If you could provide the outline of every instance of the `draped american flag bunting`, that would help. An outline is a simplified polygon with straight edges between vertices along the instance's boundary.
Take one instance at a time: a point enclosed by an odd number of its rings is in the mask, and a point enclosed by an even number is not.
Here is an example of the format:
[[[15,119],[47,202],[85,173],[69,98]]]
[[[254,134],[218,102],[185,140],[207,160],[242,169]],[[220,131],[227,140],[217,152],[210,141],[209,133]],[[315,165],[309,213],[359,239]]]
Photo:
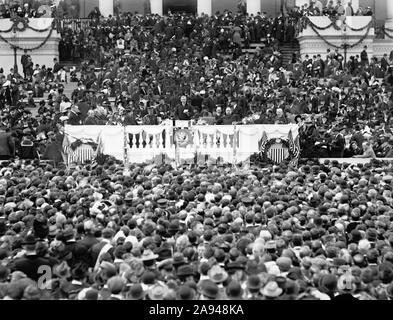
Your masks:
[[[265,131],[264,130],[261,141],[260,142],[260,150],[262,153],[263,155],[265,152],[265,148],[268,141],[267,135]]]
[[[279,164],[289,156],[289,153],[287,148],[283,148],[281,144],[277,145],[273,145],[268,151],[267,154],[268,158],[272,160],[274,163]]]
[[[288,134],[288,140],[289,148],[291,152],[294,157],[294,158],[298,158],[299,154],[300,154],[299,145],[299,140],[297,136],[295,142],[293,138],[292,130],[290,130]]]
[[[65,133],[63,140],[62,147],[62,153],[63,161],[68,164],[69,164],[68,160],[68,156],[71,150],[70,146],[70,142],[68,137]]]
[[[92,160],[94,158],[95,154],[95,153],[92,146],[90,145],[81,145],[74,151],[70,150],[72,151],[68,154],[68,162],[71,163],[83,163],[88,160]]]
[[[96,155],[104,154],[103,153],[104,146],[102,136],[102,132],[100,132],[97,139],[97,146]]]
[[[98,136],[96,143],[97,143],[97,149],[95,150],[91,145],[87,144],[83,144],[78,147],[74,150],[71,147],[69,136],[65,135],[63,142],[63,158],[65,158],[67,164],[69,165],[72,163],[83,163],[86,161],[92,161],[99,154],[103,154],[103,147],[102,132]]]

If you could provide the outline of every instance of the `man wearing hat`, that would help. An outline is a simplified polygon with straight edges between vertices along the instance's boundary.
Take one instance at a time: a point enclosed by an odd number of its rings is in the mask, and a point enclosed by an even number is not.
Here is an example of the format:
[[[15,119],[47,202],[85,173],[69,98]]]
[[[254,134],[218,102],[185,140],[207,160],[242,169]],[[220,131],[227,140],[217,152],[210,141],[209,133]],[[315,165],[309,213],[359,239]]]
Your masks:
[[[200,285],[200,291],[201,295],[200,296],[200,300],[219,300],[220,298],[219,288],[217,284],[214,282],[210,280],[203,280]]]
[[[345,145],[345,140],[344,136],[345,128],[343,127],[339,127],[334,129],[335,133],[336,133],[332,143],[330,156],[333,158],[342,158],[344,153]]]
[[[102,240],[98,243],[92,246],[90,252],[92,265],[90,266],[96,265],[95,268],[98,268],[100,261],[99,262],[99,257],[103,255],[105,253],[109,253],[113,258],[113,253],[114,249],[111,243],[114,233],[112,229],[108,228],[106,228],[102,230]]]
[[[31,134],[31,129],[27,128],[23,130],[23,132],[22,141],[20,142],[19,153],[19,157],[22,159],[36,159],[38,156],[38,152],[35,145],[33,141],[33,138]]]
[[[28,60],[30,57],[30,56],[27,52],[29,51],[25,50],[24,49],[24,53],[21,57],[21,63],[23,71],[24,77],[24,79],[27,79],[27,73],[26,66],[28,62]]]
[[[42,275],[42,270],[40,267],[48,268],[48,270],[44,270],[50,273],[56,261],[55,260],[39,256],[36,251],[36,247],[37,241],[34,235],[27,235],[24,240],[22,244],[25,251],[24,255],[11,261],[9,264],[9,268],[13,271],[20,271],[24,273],[31,279],[37,281]]]

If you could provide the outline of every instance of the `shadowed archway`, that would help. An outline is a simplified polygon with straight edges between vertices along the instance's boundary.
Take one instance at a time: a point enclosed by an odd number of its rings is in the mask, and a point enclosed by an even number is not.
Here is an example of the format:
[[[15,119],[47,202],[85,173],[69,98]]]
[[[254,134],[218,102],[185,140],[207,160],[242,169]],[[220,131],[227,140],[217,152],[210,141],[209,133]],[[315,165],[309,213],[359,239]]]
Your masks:
[[[176,12],[183,12],[195,14],[197,11],[197,0],[164,0],[163,3],[163,10],[164,14],[167,14],[169,10],[173,13]]]

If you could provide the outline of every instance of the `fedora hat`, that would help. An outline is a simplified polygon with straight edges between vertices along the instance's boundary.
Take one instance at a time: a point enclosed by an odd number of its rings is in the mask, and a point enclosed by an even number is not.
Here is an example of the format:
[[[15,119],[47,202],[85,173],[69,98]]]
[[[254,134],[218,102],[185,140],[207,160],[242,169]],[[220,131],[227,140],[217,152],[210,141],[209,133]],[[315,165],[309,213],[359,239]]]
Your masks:
[[[176,266],[184,265],[186,262],[183,254],[181,253],[175,253],[173,256],[173,265]]]
[[[172,253],[170,248],[161,247],[156,250],[155,249],[155,254],[159,255],[158,256],[157,260],[160,261],[162,261],[168,259],[172,257]]]
[[[227,295],[230,300],[241,300],[243,295],[243,290],[240,284],[241,283],[239,283],[235,281],[231,281],[228,286],[226,290]]]
[[[210,299],[217,299],[219,295],[219,289],[217,285],[217,284],[210,280],[204,280],[201,284],[201,294]]]
[[[187,276],[191,276],[195,275],[195,271],[191,265],[183,265],[179,267],[177,271],[177,276],[182,276],[186,277]]]
[[[225,281],[228,277],[228,274],[224,269],[217,265],[215,265],[209,270],[208,275],[211,280],[216,283],[221,283]]]
[[[266,297],[274,298],[280,296],[283,291],[278,285],[277,282],[273,281],[269,281],[263,289],[261,289],[261,293]]]
[[[157,259],[160,256],[158,255],[153,253],[150,249],[146,249],[146,251],[145,249],[141,257],[142,262],[143,261],[149,261]]]
[[[247,283],[247,287],[252,290],[259,290],[261,287],[261,280],[259,276],[257,275],[250,275],[248,278]]]
[[[165,286],[160,284],[155,284],[148,292],[148,297],[152,300],[164,300],[164,298],[168,295],[169,291],[168,287]]]
[[[27,235],[23,241],[22,245],[34,245],[38,242],[37,241],[34,235],[30,234],[31,235]]]
[[[187,285],[182,285],[178,290],[178,296],[179,300],[194,300],[195,296],[195,290],[189,286]]]

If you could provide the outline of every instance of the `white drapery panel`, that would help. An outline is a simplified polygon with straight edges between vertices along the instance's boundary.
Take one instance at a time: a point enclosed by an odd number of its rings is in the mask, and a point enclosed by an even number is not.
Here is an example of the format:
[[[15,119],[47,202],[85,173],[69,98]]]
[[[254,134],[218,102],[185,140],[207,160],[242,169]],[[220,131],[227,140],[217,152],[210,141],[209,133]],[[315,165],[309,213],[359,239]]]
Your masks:
[[[124,160],[124,134],[123,127],[119,126],[98,126],[90,125],[88,126],[65,126],[65,133],[71,144],[73,142],[77,139],[92,139],[93,141],[98,143],[100,138],[102,144],[102,151],[103,153],[114,157],[119,160]]]
[[[169,131],[173,128],[170,126],[158,126],[153,125],[149,126],[128,126],[124,128],[127,134],[127,149],[139,149],[143,148],[152,149],[162,149],[169,145],[168,132],[164,135],[164,130]]]
[[[221,149],[226,149],[233,148],[233,142],[235,131],[235,127],[232,125],[226,125],[222,126],[193,126],[192,129],[194,132],[194,143],[196,147],[216,148]]]
[[[124,132],[123,127],[119,126],[102,126],[101,133],[101,137],[103,144],[103,153],[114,157],[119,160],[124,160]]]
[[[104,154],[110,155],[120,160],[125,160],[124,147],[125,143],[124,138],[127,137],[127,149],[129,159],[135,159],[133,153],[143,154],[147,157],[163,152],[169,155],[174,154],[174,146],[171,140],[174,127],[168,125],[161,126],[66,126],[65,131],[70,144],[77,139],[91,139],[96,142],[102,141],[102,150]],[[297,125],[228,125],[226,126],[193,126],[189,128],[194,133],[194,139],[193,144],[187,147],[191,153],[195,151],[212,155],[233,154],[235,134],[237,142],[236,147],[237,153],[240,158],[245,157],[260,151],[259,146],[264,132],[266,132],[267,140],[279,138],[286,140],[291,130],[294,141],[298,135],[298,129]]]
[[[239,151],[249,151],[254,153],[259,151],[259,143],[262,138],[263,132],[266,132],[267,137],[269,140],[274,138],[287,139],[291,129],[294,140],[298,135],[298,125],[244,125],[237,127],[239,131]]]

